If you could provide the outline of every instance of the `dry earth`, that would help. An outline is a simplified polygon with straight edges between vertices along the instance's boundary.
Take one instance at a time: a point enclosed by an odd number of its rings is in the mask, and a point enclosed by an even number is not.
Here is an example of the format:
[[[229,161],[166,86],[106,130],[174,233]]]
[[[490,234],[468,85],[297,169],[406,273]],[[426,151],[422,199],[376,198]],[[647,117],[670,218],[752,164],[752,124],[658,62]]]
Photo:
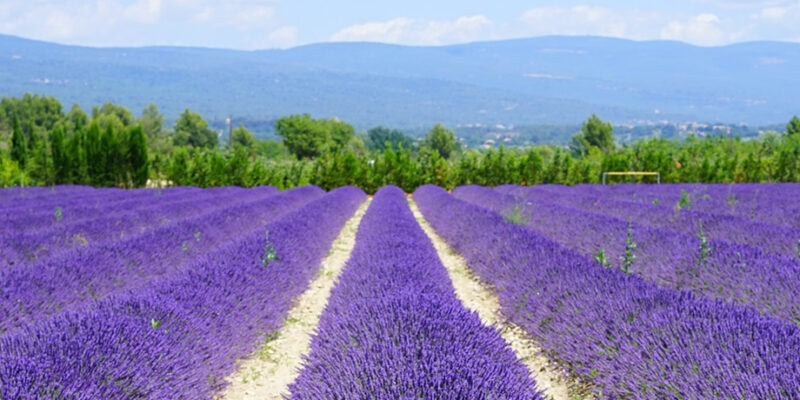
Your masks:
[[[332,246],[331,253],[322,261],[320,269],[308,288],[301,296],[290,311],[280,330],[270,335],[265,343],[248,359],[241,361],[237,372],[228,378],[229,384],[221,398],[231,400],[260,399],[283,399],[282,395],[288,392],[287,387],[299,374],[301,366],[302,356],[310,351],[311,337],[327,304],[330,293],[349,258],[355,244],[355,236],[360,222],[371,200],[367,200],[361,205],[352,218],[348,220]]]
[[[543,356],[533,340],[517,325],[507,321],[500,313],[499,301],[496,295],[481,283],[479,279],[471,273],[464,258],[456,252],[437,234],[426,220],[414,202],[410,200],[410,206],[415,217],[432,242],[454,285],[457,296],[466,307],[477,312],[484,323],[495,327],[510,346],[520,360],[527,366],[539,389],[549,398],[557,400],[566,399],[571,399],[570,383],[564,378],[564,374],[551,364],[547,358]]]

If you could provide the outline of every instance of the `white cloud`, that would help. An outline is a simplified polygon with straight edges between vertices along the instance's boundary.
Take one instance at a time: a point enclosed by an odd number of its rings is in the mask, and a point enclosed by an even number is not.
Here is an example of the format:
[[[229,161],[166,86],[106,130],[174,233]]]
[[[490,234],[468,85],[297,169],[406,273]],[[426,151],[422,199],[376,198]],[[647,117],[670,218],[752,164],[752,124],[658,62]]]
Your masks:
[[[0,32],[42,40],[100,46],[181,45],[249,48],[257,43],[267,43],[271,35],[282,26],[277,15],[276,6],[281,0],[229,0],[222,2],[211,0],[95,0],[84,2],[73,0],[33,0],[34,6],[27,4],[32,0],[0,0]],[[289,31],[283,30],[276,42],[286,43],[290,42]],[[263,40],[249,40],[258,37]]]
[[[146,24],[151,24],[156,22],[161,15],[162,9],[162,0],[140,0],[126,7],[124,13],[125,18],[131,21]]]
[[[260,46],[263,47],[277,47],[284,48],[293,46],[297,44],[297,39],[298,31],[296,27],[290,26],[286,26],[278,29],[270,33],[267,37],[266,46]]]
[[[419,45],[438,45],[471,41],[477,40],[491,34],[492,21],[482,14],[472,16],[463,16],[451,21],[422,20],[406,18],[398,18],[386,21],[370,22],[350,26],[339,31],[330,37],[330,41],[365,41]]]
[[[782,20],[787,14],[789,10],[784,7],[769,7],[761,10],[761,11],[758,17],[762,19],[771,20],[775,21],[776,20]]]
[[[655,15],[634,10],[621,11],[605,7],[579,5],[570,7],[562,7],[558,6],[534,8],[525,12],[520,19],[525,26],[524,31],[527,35],[591,35],[645,39],[652,35],[653,22]]]
[[[728,37],[736,34],[730,33],[726,34],[722,27],[722,21],[717,15],[709,13],[704,13],[692,17],[688,20],[684,21],[672,21],[667,26],[662,29],[660,37],[663,39],[683,41],[700,45],[709,46],[724,44],[728,42]]]

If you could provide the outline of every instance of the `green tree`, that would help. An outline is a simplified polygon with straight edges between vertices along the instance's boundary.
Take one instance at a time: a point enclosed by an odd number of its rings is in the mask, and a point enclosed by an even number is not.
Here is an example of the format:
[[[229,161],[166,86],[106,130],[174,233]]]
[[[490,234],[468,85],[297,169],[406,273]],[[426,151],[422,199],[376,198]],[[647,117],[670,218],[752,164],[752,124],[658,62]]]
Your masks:
[[[45,185],[52,184],[51,171],[51,160],[48,149],[48,141],[41,137],[37,129],[31,124],[29,128],[28,153],[27,168],[29,174],[32,180],[38,184]]]
[[[326,126],[311,118],[307,113],[303,115],[296,115],[280,118],[275,124],[275,128],[277,135],[281,137],[286,148],[293,154],[300,158],[313,158],[321,155],[328,145],[330,138],[330,132]]]
[[[68,136],[66,141],[67,155],[69,166],[69,175],[67,183],[78,184],[89,184],[91,183],[88,177],[86,151],[86,140],[87,134],[85,130],[81,129]]]
[[[74,104],[71,110],[67,114],[67,119],[70,123],[72,132],[76,132],[85,129],[89,123],[88,115],[84,112],[78,104]]]
[[[62,118],[62,106],[58,100],[53,97],[44,97],[27,93],[21,98],[8,98],[4,97],[0,102],[0,122],[8,121],[12,120],[14,115],[18,118],[22,126],[26,127],[32,124],[37,127],[47,131],[51,130]]]
[[[201,115],[190,111],[189,109],[186,109],[180,116],[174,128],[174,144],[177,146],[190,146],[196,148],[216,148],[218,145],[218,137],[217,133],[210,129],[207,122],[203,119]]]
[[[133,187],[142,187],[146,185],[148,177],[149,169],[147,139],[144,133],[141,124],[130,128],[127,136],[126,157],[129,180]]]
[[[239,126],[241,127],[234,128],[232,132],[232,147],[240,147],[251,151],[256,147],[257,140],[253,134],[243,126]]]
[[[453,131],[448,129],[440,124],[436,124],[429,132],[426,137],[426,146],[438,152],[438,153],[442,158],[447,159],[457,150],[457,145],[454,133]]]
[[[164,122],[164,116],[160,112],[154,103],[149,103],[143,110],[139,122],[147,140],[152,141],[162,136],[164,130],[163,126]]]
[[[367,131],[367,140],[366,145],[369,150],[383,150],[388,142],[393,150],[397,150],[399,146],[401,146],[406,149],[412,149],[415,141],[410,137],[397,130],[379,126],[380,127],[375,127]]]
[[[87,130],[85,140],[83,141],[84,149],[83,153],[84,157],[81,161],[85,164],[87,183],[94,185],[101,186],[103,183],[105,167],[106,163],[105,154],[101,145],[101,135],[99,126],[96,122],[92,122]]]
[[[786,132],[788,136],[800,135],[800,119],[796,116],[794,116],[787,125],[786,128]]]
[[[28,147],[25,135],[20,125],[20,122],[18,117],[14,114],[13,119],[11,153],[11,159],[17,163],[19,167],[24,169],[28,158]]]
[[[69,183],[71,173],[70,168],[70,162],[66,145],[66,138],[63,127],[56,127],[52,133],[51,144],[51,154],[52,152],[54,182],[57,184],[62,184]]]
[[[167,169],[167,179],[174,185],[183,186],[191,184],[190,170],[191,166],[191,157],[186,148],[181,147],[177,149]]]
[[[101,149],[103,164],[101,164],[102,168],[100,183],[101,186],[111,187],[115,186],[120,182],[124,164],[124,143],[119,140],[118,136],[111,125],[108,125],[101,137]]]
[[[583,124],[581,133],[577,140],[583,144],[588,152],[588,148],[593,146],[602,150],[607,154],[611,152],[614,148],[613,131],[613,126],[609,123],[602,121],[596,114],[592,114],[592,116],[585,122]]]
[[[114,117],[110,119],[117,120],[122,127],[128,127],[134,124],[135,119],[130,110],[123,106],[116,105],[110,102],[108,102],[99,107],[93,107],[92,112],[92,118],[95,120],[100,120],[104,117]],[[101,128],[105,130],[106,126],[101,123]],[[119,128],[119,126],[115,126],[115,128]]]
[[[328,133],[331,141],[328,144],[330,150],[335,151],[343,150],[353,139],[355,135],[355,131],[353,126],[337,119],[332,119],[326,122]]]

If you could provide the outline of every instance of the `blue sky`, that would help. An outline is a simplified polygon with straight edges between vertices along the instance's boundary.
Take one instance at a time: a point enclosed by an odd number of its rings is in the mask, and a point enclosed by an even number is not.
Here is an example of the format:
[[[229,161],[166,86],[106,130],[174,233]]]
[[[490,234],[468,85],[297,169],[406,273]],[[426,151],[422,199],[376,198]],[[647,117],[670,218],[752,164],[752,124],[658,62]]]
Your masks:
[[[183,45],[245,49],[282,48],[316,42],[333,41],[375,41],[415,45],[441,45],[472,41],[548,35],[598,35],[642,40],[661,39],[679,40],[705,46],[757,40],[775,40],[800,42],[800,0],[732,1],[713,0],[633,1],[629,0],[557,2],[549,1],[408,0],[392,2],[359,0],[348,1],[322,0],[101,0],[88,1],[67,0],[0,0],[0,33],[63,43],[97,46]]]

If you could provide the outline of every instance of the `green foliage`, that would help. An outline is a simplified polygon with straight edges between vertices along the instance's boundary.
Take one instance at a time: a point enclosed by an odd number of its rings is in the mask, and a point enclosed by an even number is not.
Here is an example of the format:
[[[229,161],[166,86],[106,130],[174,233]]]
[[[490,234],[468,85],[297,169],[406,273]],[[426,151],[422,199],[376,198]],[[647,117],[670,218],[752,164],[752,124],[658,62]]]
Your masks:
[[[370,150],[384,150],[388,143],[392,150],[396,151],[400,148],[413,149],[414,143],[414,139],[397,130],[379,126],[380,127],[375,127],[367,131],[366,147]]]
[[[570,147],[574,154],[584,155],[588,152],[590,148],[594,147],[598,148],[604,152],[609,153],[614,150],[613,127],[610,123],[603,121],[594,113],[587,121],[583,123],[581,133],[573,137],[571,142]]]
[[[676,209],[681,210],[687,209],[686,210],[690,209],[691,205],[691,199],[689,194],[683,189],[681,189],[681,196],[679,200],[676,204]]]
[[[633,222],[629,221],[627,231],[626,243],[625,250],[625,254],[621,258],[622,264],[620,270],[626,273],[630,273],[630,269],[635,261],[636,256],[633,251],[636,249],[637,245],[633,239],[633,230],[632,223]]]
[[[396,130],[377,127],[357,137],[351,125],[334,119],[316,120],[305,114],[282,118],[274,124],[283,142],[255,139],[245,127],[236,128],[232,145],[221,149],[216,146],[218,138],[199,114],[185,110],[173,130],[163,128],[163,117],[155,105],[148,105],[137,121],[127,109],[109,103],[93,109],[91,119],[76,105],[65,115],[54,99],[27,95],[21,99],[2,99],[0,105],[0,186],[71,184],[122,187],[141,187],[149,181],[165,184],[202,186],[237,185],[241,186],[272,185],[282,189],[308,184],[316,184],[328,190],[342,185],[356,185],[372,193],[385,184],[394,184],[409,192],[424,184],[434,184],[449,188],[466,184],[493,186],[507,183],[525,185],[598,183],[602,171],[635,170],[660,172],[664,183],[702,182],[724,183],[778,181],[787,182],[800,181],[800,135],[795,134],[798,120],[789,121],[786,136],[770,131],[754,141],[712,134],[702,137],[690,136],[682,140],[659,138],[643,139],[622,147],[614,147],[609,125],[593,114],[568,150],[560,146],[504,147],[462,151],[453,133],[441,125],[434,126],[418,149],[411,138]],[[690,209],[692,197],[683,192],[675,210]],[[725,199],[732,208],[738,200],[731,194]],[[650,182],[639,177],[630,182]]]
[[[657,206],[659,204],[659,200],[658,198],[654,198],[652,202],[652,204]]]
[[[105,129],[109,125],[114,125],[115,129],[131,126],[135,120],[131,112],[127,108],[108,102],[99,107],[93,107],[92,112],[92,119],[96,121],[102,121],[101,125],[101,129]]]
[[[354,128],[349,124],[334,119],[328,120],[314,120],[307,114],[302,115],[293,115],[279,119],[275,124],[276,134],[282,138],[284,144],[290,152],[300,158],[312,158],[320,156],[325,152],[336,152],[344,149],[354,137]]]
[[[264,267],[268,267],[269,263],[274,260],[278,259],[277,253],[274,247],[270,241],[269,235],[269,231],[267,229],[265,236],[265,244],[261,258],[261,262]]]
[[[62,220],[63,216],[62,210],[60,206],[57,206],[55,209],[54,215],[55,219],[55,222],[58,223]]]
[[[28,151],[27,140],[21,127],[19,119],[16,114],[13,117],[13,122],[11,146],[11,157],[20,167],[24,168],[26,164],[28,156]]]
[[[147,182],[149,174],[149,162],[148,155],[147,140],[141,125],[131,127],[128,131],[125,157],[126,164],[123,168],[125,172],[125,180],[129,183],[131,187],[143,187]]]
[[[232,132],[232,141],[231,145],[235,147],[237,146],[242,147],[251,151],[255,149],[257,140],[253,134],[243,126],[239,126],[241,127],[234,128]]]
[[[152,330],[156,330],[159,329],[162,323],[160,320],[157,320],[153,318],[151,318],[151,322],[150,320]]]
[[[796,116],[794,116],[787,125],[786,128],[786,134],[789,136],[796,136],[800,135],[800,119]]]
[[[428,133],[425,140],[425,145],[431,149],[435,150],[442,158],[447,159],[457,150],[458,146],[455,137],[454,132],[440,124],[436,124]]]
[[[800,259],[800,239],[798,239],[796,247],[796,254],[799,261]]]
[[[45,97],[26,93],[22,98],[10,98],[4,97],[0,102],[0,125],[8,125],[15,116],[23,127],[33,126],[48,131],[52,129],[62,118],[62,106],[58,100],[53,97]]]
[[[79,105],[75,104],[67,114],[66,119],[68,122],[72,132],[80,131],[85,129],[89,123],[89,118],[87,114],[83,111]]]
[[[67,148],[66,138],[63,127],[59,126],[54,129],[51,139],[51,149],[54,178],[54,181],[58,183],[67,183],[70,181],[71,169],[71,165],[69,155]]]
[[[520,205],[514,205],[511,209],[504,213],[503,216],[505,221],[516,225],[523,226],[528,225],[529,219],[524,211],[524,207]]]
[[[701,220],[699,228],[698,237],[700,239],[699,252],[698,265],[702,265],[706,262],[712,251],[712,250],[709,244],[709,239],[703,229],[702,222]]]
[[[154,103],[150,103],[142,110],[142,115],[139,119],[139,122],[145,135],[148,140],[156,140],[164,134],[164,116],[160,112]]]
[[[190,111],[189,109],[184,109],[175,125],[173,141],[175,146],[187,146],[197,148],[216,148],[218,144],[218,137],[217,133],[210,129],[207,122],[203,119],[201,115]]]
[[[596,262],[598,262],[599,265],[604,268],[609,268],[613,266],[607,259],[605,253],[604,249],[599,249],[594,258]]]
[[[24,171],[19,166],[17,162],[9,158],[0,155],[0,187],[26,186],[29,180]]]

